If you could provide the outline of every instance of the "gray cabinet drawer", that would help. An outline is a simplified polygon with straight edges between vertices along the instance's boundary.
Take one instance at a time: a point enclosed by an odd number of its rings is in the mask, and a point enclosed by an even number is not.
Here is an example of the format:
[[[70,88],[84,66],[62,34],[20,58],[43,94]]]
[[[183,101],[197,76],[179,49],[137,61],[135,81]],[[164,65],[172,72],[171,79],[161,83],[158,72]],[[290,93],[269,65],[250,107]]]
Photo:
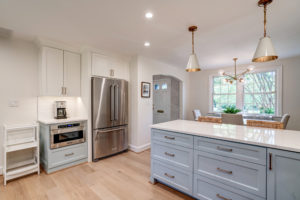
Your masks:
[[[230,188],[224,184],[221,184],[217,182],[207,178],[199,176],[200,175],[195,174],[194,179],[194,187],[193,196],[201,200],[264,200],[265,198],[258,197],[258,196],[243,192],[243,191],[238,190],[231,188]]]
[[[79,160],[87,158],[87,148],[86,143],[81,144],[75,145],[65,148],[59,148],[56,150],[51,152],[49,156],[48,167],[48,168],[52,168],[56,167],[69,163]]]
[[[250,193],[264,197],[266,196],[266,167],[261,165],[251,163],[239,160],[217,155],[199,151],[194,150],[194,168],[195,172],[201,175],[217,181],[221,182],[225,184]]]
[[[266,165],[266,148],[243,144],[214,139],[207,138],[201,137],[195,137],[194,140],[194,149],[220,155],[238,159],[246,161],[263,165]]]
[[[183,147],[176,145],[172,145],[167,143],[156,141],[154,140],[151,145],[151,150],[152,158],[162,161],[167,162],[171,165],[172,165],[176,167],[180,167],[184,170],[187,170],[192,171],[193,169],[193,149],[191,149]]]
[[[193,178],[193,174],[192,171],[187,171],[174,167],[162,162],[152,159],[152,177],[157,180],[173,187],[176,189],[186,193],[192,195]]]
[[[156,129],[152,129],[152,139],[157,140],[162,142],[166,142],[168,143],[177,145],[189,148],[193,148],[193,136],[180,133],[178,133],[166,131]]]

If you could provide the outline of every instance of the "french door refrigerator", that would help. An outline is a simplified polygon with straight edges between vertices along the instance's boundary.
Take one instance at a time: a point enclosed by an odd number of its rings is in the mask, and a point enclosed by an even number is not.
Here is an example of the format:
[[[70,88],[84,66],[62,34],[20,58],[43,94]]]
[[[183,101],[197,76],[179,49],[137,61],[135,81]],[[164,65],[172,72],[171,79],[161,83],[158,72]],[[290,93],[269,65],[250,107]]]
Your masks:
[[[128,149],[128,82],[124,80],[100,77],[93,77],[92,80],[92,130],[93,161],[96,161],[100,159],[123,151]]]

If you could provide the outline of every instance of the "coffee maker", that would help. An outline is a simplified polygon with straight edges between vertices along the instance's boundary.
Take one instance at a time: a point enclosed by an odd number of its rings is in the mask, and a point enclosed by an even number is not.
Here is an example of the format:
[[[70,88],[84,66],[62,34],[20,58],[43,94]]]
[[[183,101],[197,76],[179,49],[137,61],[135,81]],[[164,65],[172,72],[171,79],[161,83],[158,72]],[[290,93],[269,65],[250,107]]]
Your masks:
[[[66,105],[66,101],[56,101],[54,107],[54,117],[57,119],[65,119],[67,118]]]

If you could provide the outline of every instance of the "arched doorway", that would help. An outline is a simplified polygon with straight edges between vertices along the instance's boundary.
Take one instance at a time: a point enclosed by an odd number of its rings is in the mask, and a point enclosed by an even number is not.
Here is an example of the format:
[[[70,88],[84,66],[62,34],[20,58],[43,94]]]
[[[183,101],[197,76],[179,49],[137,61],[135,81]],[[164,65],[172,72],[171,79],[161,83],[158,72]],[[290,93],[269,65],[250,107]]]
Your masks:
[[[182,83],[183,82],[178,79],[174,77],[166,75],[153,75],[153,124],[155,124],[173,120],[180,119],[182,118]]]

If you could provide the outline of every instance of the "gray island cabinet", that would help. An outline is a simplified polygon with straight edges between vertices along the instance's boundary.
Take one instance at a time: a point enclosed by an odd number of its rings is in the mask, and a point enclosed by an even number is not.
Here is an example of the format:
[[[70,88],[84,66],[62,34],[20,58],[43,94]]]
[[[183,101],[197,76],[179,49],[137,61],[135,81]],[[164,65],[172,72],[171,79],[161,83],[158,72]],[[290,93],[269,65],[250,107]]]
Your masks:
[[[151,126],[151,183],[158,181],[200,200],[261,200],[265,199],[270,200],[300,200],[300,132],[268,129],[239,126],[194,122],[181,120],[177,120]],[[298,142],[294,141],[298,136]]]

